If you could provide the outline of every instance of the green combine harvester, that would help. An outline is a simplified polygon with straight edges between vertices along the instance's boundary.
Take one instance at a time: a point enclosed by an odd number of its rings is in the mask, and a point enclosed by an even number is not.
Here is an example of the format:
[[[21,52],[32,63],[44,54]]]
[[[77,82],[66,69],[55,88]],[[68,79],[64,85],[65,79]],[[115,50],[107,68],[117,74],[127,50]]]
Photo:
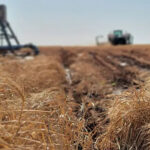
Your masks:
[[[122,45],[133,44],[133,36],[129,33],[125,33],[121,30],[114,30],[112,33],[108,34],[108,41],[113,45]]]

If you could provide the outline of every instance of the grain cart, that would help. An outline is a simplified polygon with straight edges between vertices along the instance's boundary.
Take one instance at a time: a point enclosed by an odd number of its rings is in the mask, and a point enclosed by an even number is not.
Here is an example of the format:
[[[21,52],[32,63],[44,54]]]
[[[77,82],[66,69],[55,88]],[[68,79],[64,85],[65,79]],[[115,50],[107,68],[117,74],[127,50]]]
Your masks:
[[[9,52],[15,55],[24,56],[33,55],[37,55],[39,54],[39,50],[38,49],[35,45],[31,44],[29,44],[21,45],[19,41],[11,27],[8,21],[7,22],[6,6],[4,5],[0,5],[0,52],[2,55],[6,55]],[[27,49],[29,50],[30,48],[30,51],[27,51]],[[21,50],[24,49],[23,51]]]
[[[129,33],[125,33],[121,30],[114,30],[113,32],[108,35],[108,41],[113,45],[120,45],[133,44],[133,36]]]

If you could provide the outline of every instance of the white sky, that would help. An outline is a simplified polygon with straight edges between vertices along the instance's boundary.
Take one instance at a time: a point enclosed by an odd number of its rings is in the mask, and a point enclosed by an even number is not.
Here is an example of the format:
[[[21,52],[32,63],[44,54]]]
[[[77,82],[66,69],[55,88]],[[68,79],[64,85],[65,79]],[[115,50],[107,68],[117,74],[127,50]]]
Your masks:
[[[8,19],[16,33],[22,44],[32,42],[38,45],[91,45],[95,44],[95,36],[99,35],[103,35],[106,37],[108,33],[114,29],[123,29],[133,34],[135,39],[135,43],[150,43],[150,17],[148,17],[150,13],[150,0],[1,0],[1,4],[5,4],[8,8]]]

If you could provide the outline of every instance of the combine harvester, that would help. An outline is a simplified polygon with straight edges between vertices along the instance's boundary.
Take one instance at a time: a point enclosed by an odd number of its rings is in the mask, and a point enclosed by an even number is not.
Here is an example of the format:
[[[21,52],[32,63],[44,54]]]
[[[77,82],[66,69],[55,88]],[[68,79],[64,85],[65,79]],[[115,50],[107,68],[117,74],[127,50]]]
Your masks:
[[[122,45],[133,44],[133,36],[129,33],[125,33],[121,30],[114,30],[112,34],[111,32],[108,36],[108,41],[113,45]]]
[[[112,33],[108,34],[107,38],[107,42],[105,42],[105,44],[108,44],[109,43],[113,45],[122,45],[133,44],[133,37],[130,33],[124,32],[122,31],[124,30],[114,30]],[[103,41],[102,43],[102,38],[101,36],[97,36],[96,39],[96,43],[98,46],[104,44],[104,43]]]
[[[7,22],[6,6],[4,5],[0,5],[0,53],[4,56],[8,53],[15,54],[13,55],[25,57],[26,56],[33,55],[37,55],[39,54],[39,50],[38,49],[35,45],[31,44],[21,45],[15,34],[12,29],[8,21]],[[22,51],[20,50],[24,49],[24,51]],[[30,49],[30,51],[26,51],[28,50]]]

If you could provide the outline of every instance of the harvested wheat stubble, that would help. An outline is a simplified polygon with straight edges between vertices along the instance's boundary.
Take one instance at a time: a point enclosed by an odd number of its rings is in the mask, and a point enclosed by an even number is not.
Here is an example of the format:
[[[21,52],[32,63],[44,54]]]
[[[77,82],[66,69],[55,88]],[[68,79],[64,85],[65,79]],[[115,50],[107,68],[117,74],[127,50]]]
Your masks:
[[[107,118],[110,122],[105,129],[104,135],[103,133],[99,138],[99,145],[100,149],[105,150],[106,149],[117,150],[121,149],[134,150],[138,149],[139,150],[143,150],[148,149],[150,148],[149,141],[149,134],[150,112],[150,98],[146,96],[147,91],[145,90],[137,91],[133,92],[133,90],[123,94],[119,97],[115,98],[117,99],[113,101],[109,108],[107,114]]]
[[[41,97],[37,97],[38,105],[28,105],[29,101],[32,101],[32,97],[25,99],[23,92],[16,84],[9,80],[8,86],[10,86],[12,90],[15,90],[21,98],[21,104],[19,98],[15,99],[15,103],[9,103],[9,101],[1,102],[2,107],[0,111],[1,113],[0,117],[1,123],[0,130],[1,136],[0,147],[8,149],[49,149],[73,149],[78,147],[79,143],[89,148],[93,144],[89,141],[91,141],[91,137],[89,133],[83,128],[85,123],[84,119],[77,119],[73,114],[71,107],[66,101],[66,97],[62,89],[55,89],[49,90],[49,94],[43,95],[43,101],[40,101]],[[21,108],[18,107],[21,105]]]
[[[149,131],[149,90],[143,91],[141,90],[134,95],[130,93],[142,87],[141,83],[148,83],[143,78],[148,80],[149,56],[150,47],[144,45],[143,52],[138,46],[132,47],[117,47],[106,46],[102,47],[47,47],[41,48],[41,55],[33,59],[21,59],[8,56],[4,58],[0,56],[0,149],[31,150],[69,150],[87,150],[136,149],[149,149],[148,143]],[[121,96],[117,97],[113,94],[115,89],[122,88]],[[128,59],[119,59],[119,56],[128,56]],[[131,62],[131,55],[134,54],[134,63]],[[69,81],[66,75],[66,70],[69,70]],[[123,62],[127,65],[120,65],[124,60],[129,62]],[[133,87],[133,91],[129,91],[129,87]],[[149,85],[143,87],[148,90]],[[122,93],[125,89],[129,93]],[[143,77],[141,72],[145,72]]]

